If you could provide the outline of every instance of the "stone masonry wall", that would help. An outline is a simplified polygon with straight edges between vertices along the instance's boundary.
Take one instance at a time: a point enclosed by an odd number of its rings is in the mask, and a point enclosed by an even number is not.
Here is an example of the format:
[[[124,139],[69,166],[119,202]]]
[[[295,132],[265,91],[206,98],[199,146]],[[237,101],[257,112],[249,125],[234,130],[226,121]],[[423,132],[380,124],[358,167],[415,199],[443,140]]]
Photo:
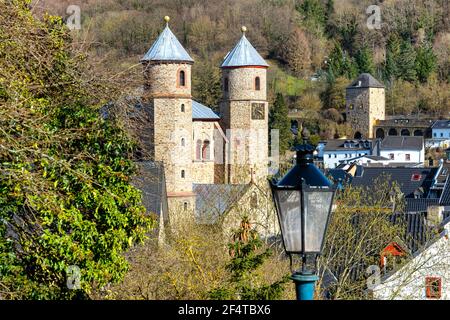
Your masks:
[[[147,95],[151,95],[155,97],[164,97],[169,95],[176,96],[191,97],[191,65],[184,63],[167,63],[153,64],[151,63],[144,65],[145,90]],[[186,85],[182,88],[179,83],[179,71],[184,70],[185,72]]]
[[[230,183],[248,183],[250,179],[252,167],[257,179],[264,179],[267,175],[268,149],[268,107],[266,91],[267,90],[266,79],[266,69],[262,68],[239,68],[235,69],[223,69],[223,79],[228,76],[229,82],[229,93],[224,93],[224,99],[220,105],[223,128],[230,142],[229,149],[230,153],[228,158],[230,174]],[[263,119],[252,119],[252,103],[264,104]],[[254,87],[254,80],[256,76],[260,77],[261,90],[257,91]]]
[[[214,131],[215,129],[213,121],[193,121],[193,128],[192,155],[193,163],[192,163],[193,181],[195,183],[214,183],[214,168],[215,156],[214,152],[215,148],[215,139]],[[209,160],[201,159],[197,159],[196,148],[197,150],[197,140],[205,141],[206,139],[210,141],[209,152]]]
[[[346,90],[346,105],[347,121],[351,126],[354,133],[360,132],[364,138],[373,138],[374,136],[373,126],[376,124],[376,120],[384,120],[385,116],[385,102],[384,89],[380,88],[352,88]]]

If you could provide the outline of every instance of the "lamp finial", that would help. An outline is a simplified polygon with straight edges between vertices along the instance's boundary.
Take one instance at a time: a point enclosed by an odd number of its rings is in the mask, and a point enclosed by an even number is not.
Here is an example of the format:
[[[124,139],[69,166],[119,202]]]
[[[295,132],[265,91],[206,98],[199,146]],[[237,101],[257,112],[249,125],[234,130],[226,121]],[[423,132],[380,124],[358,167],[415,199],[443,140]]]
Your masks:
[[[165,15],[164,20],[166,23],[167,25],[169,23],[170,19],[170,17],[168,16],[166,16]]]
[[[247,27],[246,26],[242,26],[241,29],[241,30],[244,35],[246,31],[247,33]]]

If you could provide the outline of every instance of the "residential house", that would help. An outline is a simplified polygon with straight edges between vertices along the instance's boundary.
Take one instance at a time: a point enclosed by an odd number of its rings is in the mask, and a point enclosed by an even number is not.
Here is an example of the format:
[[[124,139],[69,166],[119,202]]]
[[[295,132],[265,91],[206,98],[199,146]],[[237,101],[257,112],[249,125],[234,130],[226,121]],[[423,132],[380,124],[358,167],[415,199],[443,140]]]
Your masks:
[[[351,140],[341,139],[337,139],[333,140],[328,140],[325,146],[320,151],[323,155],[323,161],[325,169],[331,169],[335,168],[342,162],[346,160],[367,155],[372,155],[377,150],[373,150],[376,148],[376,139],[355,139]]]
[[[425,247],[413,254],[412,259],[402,267],[387,275],[382,278],[380,283],[371,289],[373,298],[383,300],[450,300],[450,243],[449,239],[450,225],[450,217],[446,218],[437,229],[438,236],[427,243]]]
[[[423,163],[425,156],[425,151],[423,137],[417,136],[387,136],[381,141],[378,155],[385,158],[389,159],[391,163],[399,162],[404,163]]]
[[[448,148],[450,145],[450,120],[439,120],[435,121],[431,128],[432,132],[432,138],[427,140],[426,143],[427,147],[437,147]]]

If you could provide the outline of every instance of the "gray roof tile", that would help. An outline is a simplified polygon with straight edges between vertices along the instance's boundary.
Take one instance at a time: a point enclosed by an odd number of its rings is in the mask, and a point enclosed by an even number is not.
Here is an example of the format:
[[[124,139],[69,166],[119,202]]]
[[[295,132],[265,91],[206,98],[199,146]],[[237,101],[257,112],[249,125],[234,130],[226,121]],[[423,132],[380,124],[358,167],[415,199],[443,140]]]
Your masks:
[[[216,120],[216,121],[220,120],[220,116],[219,116],[210,108],[198,102],[193,100],[192,103],[192,116],[193,120]]]
[[[193,63],[194,61],[189,55],[175,36],[170,29],[167,24],[166,27],[153,44],[149,50],[141,60],[142,61],[173,61],[188,62]]]
[[[380,146],[380,150],[396,150],[400,149],[405,150],[422,150],[423,146],[423,137],[419,136],[386,136],[381,142]]]
[[[223,68],[231,67],[250,66],[260,66],[267,67],[269,66],[266,61],[265,61],[251,44],[246,37],[244,33],[240,40],[237,44],[226,56],[221,66]]]
[[[362,73],[362,74],[358,76],[358,78],[351,83],[347,88],[348,89],[361,88],[384,88],[384,85],[382,84],[370,74],[368,73]]]

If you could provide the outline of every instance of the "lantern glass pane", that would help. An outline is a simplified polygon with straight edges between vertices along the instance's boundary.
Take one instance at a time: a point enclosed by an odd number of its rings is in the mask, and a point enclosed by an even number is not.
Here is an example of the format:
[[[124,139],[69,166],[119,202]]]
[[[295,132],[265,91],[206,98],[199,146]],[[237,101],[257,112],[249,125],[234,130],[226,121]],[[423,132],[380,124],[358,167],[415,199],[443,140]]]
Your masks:
[[[302,248],[301,208],[300,201],[300,190],[277,190],[276,193],[279,206],[279,217],[280,225],[285,247],[287,252],[300,252]]]
[[[305,252],[315,252],[320,253],[325,234],[332,201],[333,193],[332,191],[304,191],[305,201]]]

